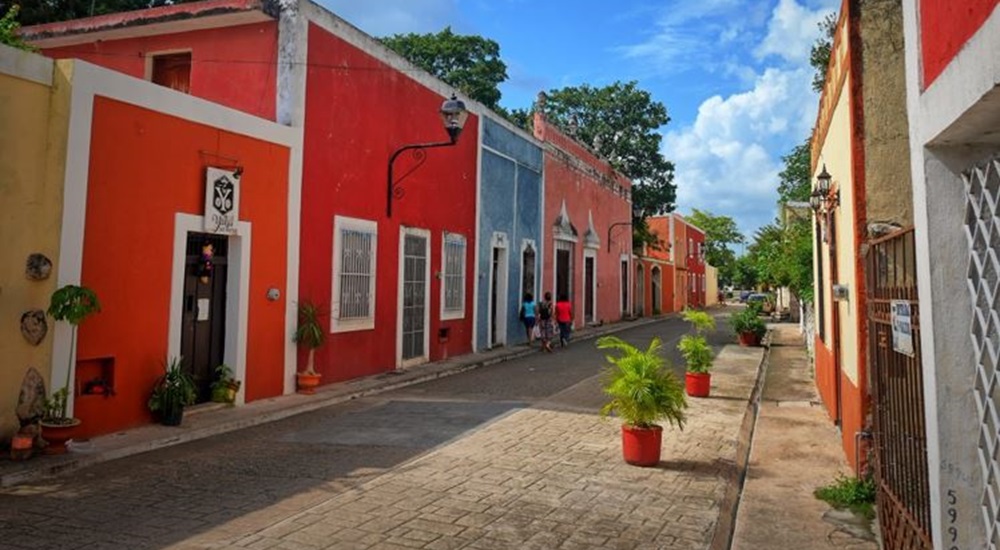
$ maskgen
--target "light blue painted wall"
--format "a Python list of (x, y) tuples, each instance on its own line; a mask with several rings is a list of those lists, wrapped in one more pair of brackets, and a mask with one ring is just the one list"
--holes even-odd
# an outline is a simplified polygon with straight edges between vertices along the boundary
[(483, 137), (481, 156), (480, 227), (477, 257), (479, 278), (476, 347), (482, 351), (489, 345), (490, 285), (493, 235), (498, 232), (505, 233), (508, 249), (507, 346), (525, 342), (524, 331), (517, 317), (520, 304), (522, 275), (521, 260), (522, 243), (527, 239), (533, 241), (536, 251), (536, 292), (540, 288), (543, 257), (541, 223), (543, 192), (543, 153), (541, 147), (532, 140), (506, 128), (486, 115), (483, 119)]

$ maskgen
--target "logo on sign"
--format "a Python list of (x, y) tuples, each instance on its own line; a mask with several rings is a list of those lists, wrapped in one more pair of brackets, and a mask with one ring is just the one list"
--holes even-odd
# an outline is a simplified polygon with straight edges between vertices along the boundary
[(226, 175), (216, 179), (213, 185), (214, 189), (213, 207), (221, 214), (227, 214), (232, 211), (234, 204), (235, 187), (230, 179)]

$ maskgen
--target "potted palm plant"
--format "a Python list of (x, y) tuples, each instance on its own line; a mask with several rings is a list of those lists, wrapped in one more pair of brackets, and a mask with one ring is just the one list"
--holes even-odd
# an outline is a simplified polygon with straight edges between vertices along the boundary
[(81, 420), (70, 416), (68, 412), (69, 393), (76, 356), (76, 341), (78, 325), (91, 315), (100, 311), (100, 304), (95, 292), (87, 287), (75, 285), (66, 285), (53, 292), (47, 313), (57, 321), (65, 321), (71, 325), (71, 342), (65, 382), (62, 388), (55, 390), (45, 402), (45, 411), (41, 421), (43, 436), (48, 443), (44, 451), (48, 454), (61, 454), (67, 452), (66, 444), (72, 437), (75, 428), (81, 424)]
[(308, 394), (313, 394), (321, 379), (321, 374), (316, 372), (314, 366), (315, 350), (325, 343), (326, 333), (320, 322), (321, 308), (310, 300), (303, 300), (298, 305), (298, 325), (293, 337), (294, 342), (308, 350), (306, 369), (297, 373), (297, 386), (299, 393)]
[(597, 340), (597, 348), (619, 351), (618, 355), (606, 357), (611, 366), (605, 372), (604, 392), (611, 399), (600, 409), (603, 417), (615, 412), (623, 421), (621, 426), (623, 457), (627, 463), (638, 466), (653, 466), (659, 463), (661, 451), (662, 429), (656, 422), (662, 420), (683, 429), (687, 404), (682, 387), (671, 371), (665, 367), (666, 362), (661, 353), (662, 344), (659, 338), (654, 338), (646, 350), (641, 350), (614, 336), (605, 336)]
[(741, 346), (758, 346), (767, 330), (766, 325), (763, 320), (759, 318), (759, 307), (753, 306), (748, 306), (747, 308), (732, 315), (730, 319), (730, 324), (737, 336)]
[(683, 316), (684, 320), (690, 323), (695, 330), (695, 334), (688, 334), (683, 336), (680, 341), (678, 347), (686, 362), (685, 386), (688, 395), (695, 397), (709, 397), (711, 382), (710, 370), (713, 364), (712, 353), (704, 334), (708, 331), (715, 329), (715, 319), (711, 315), (704, 311), (689, 309), (684, 311)]
[(189, 374), (183, 370), (183, 360), (179, 357), (174, 357), (167, 363), (165, 372), (157, 379), (148, 402), (148, 407), (159, 419), (163, 425), (172, 426), (179, 426), (182, 421), (185, 406), (193, 404), (196, 400), (197, 394), (195, 385)]

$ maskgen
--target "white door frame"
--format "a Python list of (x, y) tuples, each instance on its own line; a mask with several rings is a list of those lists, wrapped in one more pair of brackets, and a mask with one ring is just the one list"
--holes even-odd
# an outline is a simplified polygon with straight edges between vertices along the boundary
[[(489, 262), (489, 275), (487, 301), (488, 314), (487, 335), (487, 347), (492, 348), (497, 345), (506, 344), (507, 340), (507, 305), (509, 297), (509, 252), (507, 235), (502, 232), (494, 232), (491, 239)], [(496, 280), (493, 279), (493, 256), (498, 249), (500, 253), (498, 259), (499, 266), (497, 270)], [(496, 315), (494, 315), (493, 301), (494, 283), (497, 283), (497, 308)], [(493, 337), (493, 323), (496, 323), (495, 331), (497, 336), (494, 342)]]
[[(401, 226), (399, 238), (397, 291), (398, 298), (397, 319), (396, 365), (398, 369), (429, 362), (430, 325), (429, 323), (430, 311), (431, 231), (425, 229)], [(405, 238), (408, 234), (425, 238), (425, 260), (424, 281), (425, 286), (424, 299), (424, 330), (423, 355), (404, 361), (402, 357), (403, 349), (403, 317), (404, 295), (405, 245)]]

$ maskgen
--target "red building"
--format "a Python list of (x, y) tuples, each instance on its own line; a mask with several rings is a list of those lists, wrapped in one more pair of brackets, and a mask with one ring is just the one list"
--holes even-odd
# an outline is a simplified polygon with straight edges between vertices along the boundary
[(674, 312), (683, 308), (678, 306), (677, 286), (674, 253), (676, 244), (673, 235), (673, 215), (646, 217), (646, 222), (651, 233), (657, 236), (658, 242), (656, 246), (644, 245), (641, 254), (636, 258), (635, 275), (635, 293), (636, 299), (634, 310), (636, 316), (654, 315)]
[(617, 321), (629, 314), (631, 300), (628, 294), (632, 255), (631, 216), (631, 182), (612, 168), (608, 163), (546, 121), (542, 114), (536, 113), (534, 120), (534, 136), (545, 143), (544, 158), (545, 187), (544, 208), (544, 228), (546, 245), (551, 244), (551, 252), (544, 259), (542, 292), (552, 291), (555, 298), (564, 294), (571, 300), (574, 310), (574, 327)]
[[(24, 36), (50, 56), (79, 58), (284, 124), (301, 134), (303, 146), (293, 161), (302, 163), (302, 186), (291, 191), (286, 212), (301, 222), (288, 237), (300, 269), (284, 295), (292, 303), (308, 299), (330, 312), (324, 323), (330, 338), (317, 352), (316, 365), (326, 383), (382, 372), (472, 351), (474, 249), (475, 245), (478, 116), (470, 115), (458, 144), (401, 155), (395, 163), (396, 192), (387, 193), (386, 184), (390, 155), (406, 144), (448, 141), (437, 110), (453, 91), (339, 18), (308, 1), (275, 4), (253, 0), (212, 0), (25, 28)], [(295, 360), (287, 357), (283, 391), (294, 390)], [(305, 364), (305, 351), (299, 350), (298, 365)], [(387, 194), (392, 205), (392, 217), (387, 216)], [(294, 321), (295, 307), (288, 314)]]

